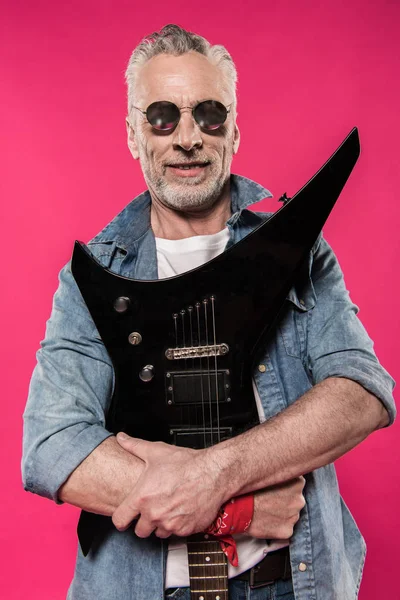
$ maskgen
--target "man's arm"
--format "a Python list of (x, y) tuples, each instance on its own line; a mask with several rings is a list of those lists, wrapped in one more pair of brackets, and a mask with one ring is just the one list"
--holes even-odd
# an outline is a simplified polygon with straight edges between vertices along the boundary
[(139, 479), (137, 485), (113, 514), (113, 522), (118, 529), (123, 530), (140, 514), (135, 530), (138, 537), (147, 537), (154, 530), (184, 536), (203, 530), (208, 525), (219, 506), (234, 496), (275, 485), (289, 480), (332, 462), (364, 439), (371, 431), (388, 423), (387, 411), (376, 398), (355, 382), (345, 379), (334, 378), (321, 382), (291, 406), (272, 419), (236, 437), (204, 450), (192, 450), (130, 438), (123, 439), (118, 434), (117, 439), (123, 448), (146, 461), (146, 467)]
[(47, 324), (45, 338), (37, 355), (37, 363), (31, 381), (28, 400), (24, 415), (24, 430), (22, 472), (25, 489), (60, 503), (65, 501), (93, 512), (110, 515), (136, 481), (141, 461), (122, 449), (105, 426), (105, 419), (113, 389), (113, 370), (111, 362), (74, 280), (69, 263), (61, 270), (59, 287), (54, 297), (52, 314)]
[(112, 517), (113, 513), (133, 488), (143, 470), (143, 461), (128, 452), (121, 447), (114, 436), (103, 441), (71, 474), (59, 490), (58, 495), (59, 500), (71, 504), (87, 511)]
[(214, 448), (213, 459), (226, 483), (228, 496), (232, 489), (236, 495), (284, 481), (331, 463), (357, 445), (376, 429), (386, 426), (389, 422), (388, 413), (380, 401), (354, 381), (342, 378), (330, 378), (318, 384), (287, 409), (265, 423), (245, 433), (236, 439), (227, 441)]

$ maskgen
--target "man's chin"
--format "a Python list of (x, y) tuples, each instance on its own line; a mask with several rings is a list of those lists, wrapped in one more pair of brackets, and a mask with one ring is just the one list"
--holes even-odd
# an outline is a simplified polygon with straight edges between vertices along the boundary
[(190, 210), (194, 211), (198, 210), (207, 209), (213, 206), (216, 202), (221, 194), (221, 190), (217, 189), (200, 189), (200, 186), (195, 187), (193, 184), (185, 186), (185, 190), (182, 190), (182, 186), (169, 186), (168, 191), (164, 190), (162, 195), (159, 196), (166, 205), (176, 210)]

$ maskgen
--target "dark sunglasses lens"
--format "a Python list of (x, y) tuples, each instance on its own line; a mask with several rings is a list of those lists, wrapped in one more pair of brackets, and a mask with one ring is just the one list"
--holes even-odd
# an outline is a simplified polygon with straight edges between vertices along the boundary
[(168, 131), (173, 129), (179, 121), (180, 116), (180, 112), (177, 106), (171, 102), (163, 101), (153, 102), (147, 109), (146, 116), (148, 121), (154, 129), (161, 131)]
[(205, 130), (213, 130), (217, 129), (225, 122), (228, 113), (227, 110), (223, 104), (217, 101), (210, 100), (208, 101), (204, 101), (197, 105), (194, 111), (194, 116), (196, 121), (201, 128)]

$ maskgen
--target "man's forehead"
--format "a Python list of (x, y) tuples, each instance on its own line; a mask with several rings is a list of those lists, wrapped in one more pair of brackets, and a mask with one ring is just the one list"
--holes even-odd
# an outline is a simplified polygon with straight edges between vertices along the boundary
[(181, 100), (197, 102), (208, 99), (216, 99), (228, 104), (233, 100), (225, 75), (220, 68), (210, 62), (207, 57), (196, 52), (191, 52), (178, 56), (163, 54), (157, 55), (145, 63), (137, 72), (135, 90), (135, 102), (149, 103), (159, 100), (168, 100), (180, 103)]

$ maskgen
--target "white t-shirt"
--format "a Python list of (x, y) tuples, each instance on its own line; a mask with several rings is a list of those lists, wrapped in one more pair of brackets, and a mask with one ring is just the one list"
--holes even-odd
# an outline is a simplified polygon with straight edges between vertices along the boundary
[[(175, 276), (184, 272), (198, 267), (217, 256), (223, 252), (229, 239), (229, 232), (227, 228), (215, 234), (197, 236), (176, 240), (156, 238), (156, 243), (159, 279)], [(274, 540), (269, 544), (264, 540), (250, 537), (243, 534), (237, 534), (233, 536), (237, 543), (239, 566), (235, 568), (228, 562), (228, 577), (231, 578), (245, 571), (260, 562), (268, 552), (277, 550), (288, 545), (289, 540)], [(165, 589), (189, 586), (189, 577), (187, 547), (184, 538), (171, 536), (168, 549)], [(253, 389), (261, 423), (265, 419), (262, 404), (256, 387), (253, 380)]]

